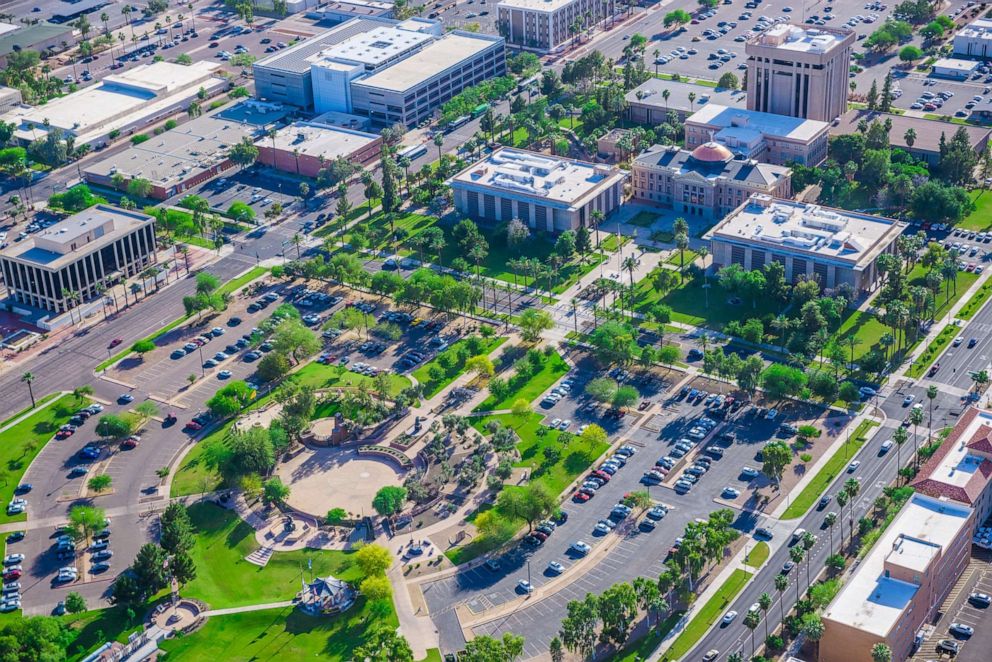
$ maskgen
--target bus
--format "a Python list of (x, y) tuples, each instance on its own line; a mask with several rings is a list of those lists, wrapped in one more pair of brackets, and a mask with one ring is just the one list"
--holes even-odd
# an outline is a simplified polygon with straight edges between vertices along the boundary
[(406, 158), (413, 161), (427, 153), (428, 149), (426, 144), (423, 143), (404, 148), (398, 152), (398, 158)]
[(488, 103), (483, 103), (474, 108), (471, 114), (471, 118), (475, 119), (486, 113), (490, 107)]
[(449, 123), (447, 130), (452, 131), (463, 126), (471, 120), (471, 116), (466, 115), (457, 118)]

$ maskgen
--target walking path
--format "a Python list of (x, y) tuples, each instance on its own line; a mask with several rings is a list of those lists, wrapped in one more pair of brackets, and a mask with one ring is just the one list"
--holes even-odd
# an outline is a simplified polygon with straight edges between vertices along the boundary
[(237, 607), (203, 611), (200, 615), (204, 617), (221, 616), (233, 614), (282, 608), (293, 606), (294, 601), (282, 601), (280, 602), (268, 603), (262, 604), (248, 605)]

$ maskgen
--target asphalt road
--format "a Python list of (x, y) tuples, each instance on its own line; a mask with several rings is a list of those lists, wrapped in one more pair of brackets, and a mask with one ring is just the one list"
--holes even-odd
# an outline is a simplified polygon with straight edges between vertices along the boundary
[[(769, 631), (778, 625), (780, 612), (779, 599), (787, 614), (797, 600), (794, 582), (801, 581), (800, 592), (805, 589), (805, 567), (802, 573), (792, 570), (790, 587), (780, 597), (774, 587), (774, 579), (789, 558), (787, 540), (793, 529), (804, 528), (820, 538), (809, 555), (811, 572), (823, 568), (830, 549), (827, 530), (820, 528), (826, 513), (836, 507), (833, 503), (822, 510), (813, 509), (801, 520), (782, 523), (787, 529), (783, 532), (776, 531), (773, 546), (777, 545), (768, 562), (737, 598), (725, 611), (734, 610), (743, 615), (762, 593), (766, 592), (773, 597), (774, 603), (767, 613)], [(853, 517), (849, 506), (845, 508), (845, 535), (849, 537), (851, 522), (856, 523), (870, 508), (885, 486), (894, 481), (897, 474), (897, 453), (891, 451), (880, 456), (880, 444), (891, 437), (892, 432), (906, 415), (902, 402), (905, 395), (913, 393), (918, 401), (925, 398), (925, 389), (918, 386), (907, 386), (894, 391), (878, 405), (889, 418), (855, 456), (862, 463), (854, 473), (841, 473), (824, 493), (834, 495), (842, 483), (853, 476), (862, 480), (862, 489), (855, 503)], [(723, 660), (732, 653), (740, 651), (747, 657), (750, 653), (750, 635), (740, 616), (728, 627), (718, 626), (708, 633), (685, 659), (699, 660), (705, 652), (714, 649), (720, 652), (719, 659)], [(934, 430), (952, 424), (964, 409), (960, 398), (942, 393), (935, 402), (934, 417)], [(840, 544), (840, 526), (834, 532), (833, 549)], [(908, 459), (908, 453), (902, 459)]]
[[(970, 372), (989, 369), (992, 358), (992, 306), (985, 305), (979, 311), (960, 331), (960, 335), (963, 339), (962, 343), (956, 347), (951, 344), (937, 360), (940, 366), (938, 372), (929, 381), (966, 390), (972, 388), (974, 383), (969, 376)], [(977, 340), (976, 346), (969, 349), (967, 344), (972, 337)]]

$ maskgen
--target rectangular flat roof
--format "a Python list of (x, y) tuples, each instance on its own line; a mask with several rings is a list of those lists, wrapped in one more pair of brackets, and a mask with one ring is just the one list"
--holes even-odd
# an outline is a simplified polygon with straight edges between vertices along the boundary
[(378, 27), (370, 31), (352, 37), (321, 52), (322, 57), (336, 60), (363, 64), (370, 67), (375, 67), (435, 39), (431, 34), (389, 27)]
[(686, 119), (687, 123), (691, 122), (717, 128), (719, 131), (736, 132), (756, 131), (767, 136), (771, 136), (804, 142), (808, 142), (823, 133), (828, 132), (829, 124), (825, 122), (733, 107), (729, 107), (714, 103), (708, 103)]
[(953, 58), (943, 58), (935, 61), (932, 66), (936, 68), (948, 69), (963, 72), (970, 72), (977, 69), (982, 64), (976, 61)]
[[(73, 262), (80, 256), (89, 254), (133, 231), (154, 218), (139, 211), (128, 211), (108, 205), (97, 205), (72, 216), (0, 252), (0, 256), (26, 262), (48, 269), (55, 270)], [(93, 233), (92, 239), (73, 250), (69, 248), (71, 242), (88, 233)]]
[(571, 205), (603, 186), (625, 177), (627, 173), (612, 166), (595, 164), (509, 148), (502, 148), (453, 177), (450, 182), (498, 190), (508, 193), (532, 196)]
[(403, 60), (365, 78), (355, 81), (352, 85), (402, 92), (412, 88), (450, 68), (457, 66), (493, 46), (499, 38), (467, 33), (452, 32)]
[(750, 200), (711, 229), (704, 237), (762, 245), (766, 250), (799, 251), (848, 263), (852, 266), (862, 264), (884, 244), (902, 232), (906, 224), (885, 218), (759, 195)]
[(497, 7), (503, 7), (521, 9), (542, 12), (553, 12), (575, 2), (577, 0), (503, 0), (497, 4)]
[[(297, 122), (278, 131), (274, 139), (275, 149), (291, 152), (297, 150), (300, 154), (317, 157), (322, 156), (329, 162), (339, 157), (346, 157), (380, 139), (378, 135), (333, 126), (316, 122)], [(272, 147), (273, 137), (263, 136), (254, 143), (260, 147)]]
[(5, 119), (18, 125), (27, 124), (27, 128), (21, 131), (18, 137), (32, 139), (36, 132), (43, 132), (43, 124), (47, 123), (79, 136), (92, 129), (103, 127), (116, 120), (123, 125), (134, 119), (141, 109), (157, 102), (167, 101), (172, 94), (185, 94), (195, 90), (214, 75), (221, 65), (212, 62), (200, 61), (187, 66), (164, 62), (142, 65), (124, 74), (106, 77), (101, 83), (49, 101), (43, 106), (12, 111)]
[(184, 180), (227, 159), (229, 148), (246, 137), (253, 138), (263, 132), (263, 127), (283, 119), (289, 112), (281, 107), (248, 100), (213, 114), (197, 118), (85, 167), (84, 173), (100, 177), (111, 177), (116, 172), (128, 178), (140, 177), (150, 180), (153, 184), (167, 188)]
[(35, 25), (25, 26), (19, 26), (17, 30), (7, 32), (0, 37), (0, 57), (5, 56), (19, 49), (33, 49), (35, 45), (63, 35), (71, 34), (73, 28), (69, 26), (56, 25), (48, 22), (41, 22)]
[(753, 37), (750, 43), (761, 46), (772, 47), (783, 50), (819, 54), (824, 54), (842, 44), (844, 33), (840, 31), (830, 31), (817, 28), (810, 28), (788, 23), (779, 23)]
[(916, 490), (934, 497), (944, 497), (971, 505), (979, 501), (992, 477), (992, 462), (988, 458), (992, 453), (992, 413), (972, 406), (964, 415), (938, 450), (923, 467), (912, 484)]
[(396, 21), (380, 18), (370, 17), (368, 18), (357, 18), (346, 21), (326, 31), (273, 54), (254, 63), (253, 67), (278, 70), (293, 73), (305, 73), (310, 71), (311, 59), (322, 51), (353, 37), (369, 31), (377, 27), (395, 25)]
[(964, 129), (968, 136), (972, 147), (979, 149), (992, 133), (992, 128), (968, 125), (953, 125), (949, 126), (945, 123), (918, 117), (885, 113), (863, 109), (852, 109), (839, 117), (830, 127), (831, 136), (853, 134), (862, 119), (870, 123), (876, 121), (883, 123), (891, 121), (892, 127), (888, 134), (890, 143), (893, 147), (908, 148), (904, 136), (911, 127), (916, 135), (912, 149), (937, 153), (942, 135), (948, 140), (960, 129)]
[[(719, 104), (726, 107), (746, 109), (746, 92), (739, 90), (713, 88), (682, 81), (665, 80), (652, 77), (636, 88), (626, 93), (625, 99), (629, 104), (646, 105), (663, 110), (669, 109), (679, 111), (695, 110), (709, 104)], [(695, 94), (694, 102), (690, 104), (687, 96), (691, 93)], [(667, 90), (669, 95), (666, 101), (663, 93)]]
[[(898, 559), (897, 564), (902, 565), (902, 557), (909, 553), (905, 566), (922, 565), (923, 557), (939, 548), (943, 554), (946, 546), (955, 540), (967, 522), (972, 512), (970, 508), (915, 493), (909, 500), (823, 614), (823, 619), (844, 624), (884, 638), (902, 617), (905, 609), (919, 588), (916, 584), (884, 576), (886, 559)], [(906, 545), (906, 553), (899, 554), (900, 545)]]
[(973, 38), (988, 39), (992, 39), (992, 20), (986, 19), (976, 19), (958, 31), (955, 37)]

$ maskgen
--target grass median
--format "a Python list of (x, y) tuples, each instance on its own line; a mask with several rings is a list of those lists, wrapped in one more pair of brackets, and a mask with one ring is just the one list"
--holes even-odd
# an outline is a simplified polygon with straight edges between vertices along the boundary
[(982, 285), (978, 291), (973, 294), (957, 313), (956, 317), (965, 320), (969, 320), (981, 309), (992, 294), (992, 280), (988, 280)]
[(47, 403), (60, 396), (60, 392), (54, 392), (36, 400), (36, 404), (33, 406), (29, 406), (10, 416), (0, 423), (0, 428), (2, 428), (18, 418), (30, 412), (35, 409), (43, 407)]
[(756, 569), (760, 568), (768, 558), (770, 553), (770, 547), (765, 541), (758, 541), (754, 548), (748, 553), (744, 564)]
[(951, 341), (960, 331), (960, 327), (953, 325), (947, 325), (941, 331), (920, 355), (909, 368), (906, 374), (913, 378), (918, 378), (924, 375), (936, 359), (946, 348)]
[(785, 520), (794, 519), (806, 513), (809, 509), (819, 498), (829, 485), (844, 469), (857, 452), (868, 439), (868, 433), (871, 428), (878, 426), (877, 422), (867, 419), (861, 422), (849, 439), (843, 442), (843, 447), (832, 455), (780, 517)]
[(735, 569), (732, 574), (691, 620), (669, 649), (664, 654), (661, 659), (665, 661), (682, 660), (721, 616), (737, 595), (741, 591), (752, 576), (752, 573), (739, 569)]

